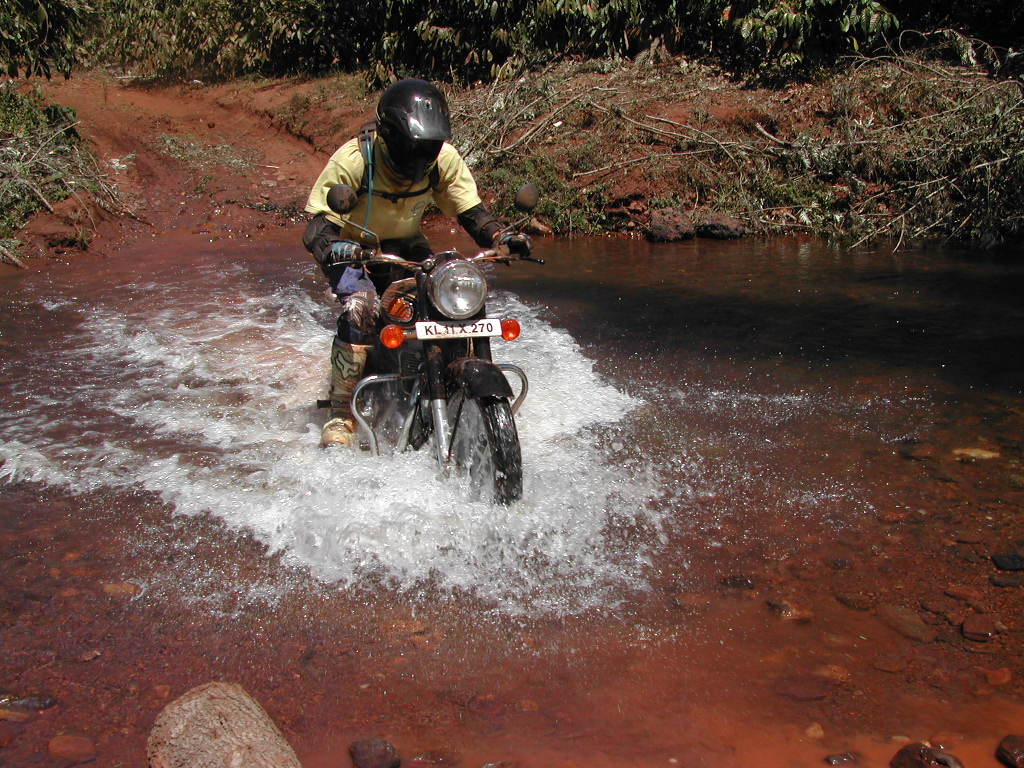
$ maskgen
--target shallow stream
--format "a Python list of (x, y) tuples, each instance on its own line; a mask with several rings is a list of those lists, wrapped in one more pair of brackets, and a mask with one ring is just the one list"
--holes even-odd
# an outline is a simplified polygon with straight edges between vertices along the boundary
[[(410, 650), (419, 683), (434, 696), (473, 679), (476, 691), (515, 690), (503, 704), (455, 707), (501, 721), (500, 734), (472, 722), (459, 749), (473, 757), (498, 744), (526, 765), (752, 765), (807, 765), (852, 744), (866, 754), (891, 755), (891, 737), (959, 733), (961, 747), (980, 754), (1020, 708), (1008, 698), (961, 699), (978, 686), (957, 676), (975, 651), (946, 626), (947, 640), (918, 649), (868, 615), (837, 605), (836, 591), (859, 591), (881, 602), (917, 603), (947, 587), (950, 571), (930, 569), (969, 528), (977, 555), (952, 568), (953, 577), (980, 589), (989, 582), (988, 550), (1024, 534), (1018, 519), (1022, 497), (1024, 268), (1018, 254), (867, 250), (852, 253), (801, 240), (664, 245), (618, 240), (539, 241), (538, 252), (549, 263), (498, 269), (492, 309), (521, 320), (522, 339), (495, 347), (495, 357), (526, 369), (531, 390), (518, 420), (524, 455), (524, 500), (506, 509), (468, 501), (463, 487), (438, 478), (427, 452), (375, 458), (350, 450), (321, 451), (317, 445), (334, 311), (292, 231), (275, 229), (260, 237), (214, 239), (184, 230), (161, 237), (159, 248), (136, 245), (127, 258), (24, 275), (0, 282), (0, 480), (19, 491), (116, 500), (114, 515), (131, 517), (160, 503), (170, 516), (149, 525), (173, 527), (180, 560), (137, 578), (149, 600), (178, 601), (208, 615), (237, 620), (257, 608), (265, 631), (279, 605), (300, 593), (348, 594), (366, 612), (399, 599), (433, 627), (478, 628), (447, 642), (442, 671)], [(255, 579), (195, 553), (199, 538), (227, 532), (254, 539), (278, 569)], [(991, 607), (1008, 627), (998, 661), (1021, 675), (1020, 595), (998, 592)], [(926, 669), (952, 669), (930, 722)], [(793, 675), (829, 680), (827, 695), (794, 695)], [(911, 658), (905, 678), (878, 670), (879, 654)], [(134, 559), (153, 557), (156, 545), (143, 537), (123, 543)], [(915, 702), (888, 724), (883, 713), (889, 697)], [(429, 725), (453, 743), (455, 724)], [(187, 526), (192, 519), (215, 523), (214, 532)], [(417, 728), (393, 725), (410, 742)], [(310, 746), (310, 765), (327, 758)], [(757, 742), (779, 757), (765, 761)]]

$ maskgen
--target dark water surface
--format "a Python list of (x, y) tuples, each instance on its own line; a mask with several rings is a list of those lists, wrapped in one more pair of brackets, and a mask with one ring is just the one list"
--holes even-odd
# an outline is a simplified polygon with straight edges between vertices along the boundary
[[(527, 370), (532, 390), (519, 420), (526, 469), (524, 501), (505, 511), (470, 502), (418, 455), (377, 459), (316, 448), (333, 311), (290, 229), (244, 239), (181, 231), (133, 248), (121, 259), (10, 277), (0, 284), (0, 538), (10, 553), (1, 637), (0, 686), (59, 692), (63, 718), (19, 732), (8, 753), (28, 761), (49, 732), (72, 722), (92, 734), (105, 755), (138, 756), (149, 724), (165, 700), (209, 679), (237, 679), (270, 710), (308, 767), (344, 764), (348, 740), (382, 734), (408, 756), (437, 750), (469, 767), (504, 759), (517, 766), (805, 766), (852, 748), (882, 766), (906, 738), (946, 744), (971, 767), (993, 765), (998, 739), (1020, 729), (1024, 588), (993, 587), (991, 555), (1023, 547), (1024, 454), (1024, 260), (1019, 252), (839, 250), (799, 239), (663, 245), (608, 239), (538, 242), (545, 266), (523, 264), (497, 273), (495, 311), (521, 318), (524, 338), (495, 352)], [(987, 643), (964, 639), (961, 623), (981, 615), (1001, 628)], [(119, 604), (108, 583), (135, 584), (142, 593)], [(886, 620), (896, 609), (917, 615), (918, 623)], [(95, 646), (104, 654), (87, 665), (79, 660)]]

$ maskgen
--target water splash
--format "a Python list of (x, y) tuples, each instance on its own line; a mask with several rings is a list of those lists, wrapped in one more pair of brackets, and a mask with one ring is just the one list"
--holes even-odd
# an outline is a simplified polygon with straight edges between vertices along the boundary
[[(0, 411), (0, 425), (7, 439), (0, 449), (0, 479), (37, 481), (78, 491), (140, 488), (154, 493), (184, 516), (211, 513), (233, 529), (249, 532), (291, 564), (305, 566), (323, 581), (355, 586), (371, 577), (403, 590), (432, 585), (445, 591), (465, 591), (505, 612), (572, 612), (608, 604), (627, 590), (644, 587), (647, 541), (635, 538), (626, 546), (612, 544), (616, 527), (642, 525), (656, 531), (660, 521), (647, 502), (655, 492), (650, 476), (622, 471), (601, 444), (601, 429), (625, 418), (639, 403), (604, 382), (570, 336), (542, 320), (540, 311), (505, 293), (493, 298), (493, 314), (519, 316), (526, 333), (520, 341), (497, 348), (496, 357), (523, 366), (530, 378), (530, 393), (517, 419), (524, 454), (524, 498), (508, 508), (472, 501), (456, 481), (440, 479), (428, 451), (376, 458), (348, 450), (323, 451), (317, 446), (320, 419), (312, 404), (325, 392), (333, 310), (296, 287), (255, 285), (243, 266), (227, 269), (199, 268), (174, 286), (138, 283), (118, 287), (115, 298), (82, 307), (64, 302), (40, 303), (39, 312), (75, 314), (74, 331), (62, 337), (61, 374), (53, 378), (26, 361), (14, 371), (16, 408)], [(74, 382), (75, 422), (49, 418), (62, 397), (60, 382)], [(230, 292), (228, 285), (251, 287)]]

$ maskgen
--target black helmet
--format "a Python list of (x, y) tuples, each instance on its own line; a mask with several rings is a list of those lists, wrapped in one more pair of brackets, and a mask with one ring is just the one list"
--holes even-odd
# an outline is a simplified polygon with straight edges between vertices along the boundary
[(417, 182), (425, 177), (431, 164), (435, 162), (444, 141), (451, 139), (449, 113), (445, 97), (436, 87), (426, 81), (415, 79), (404, 79), (393, 84), (384, 91), (377, 106), (378, 131), (386, 146), (386, 157), (389, 167), (402, 178)]

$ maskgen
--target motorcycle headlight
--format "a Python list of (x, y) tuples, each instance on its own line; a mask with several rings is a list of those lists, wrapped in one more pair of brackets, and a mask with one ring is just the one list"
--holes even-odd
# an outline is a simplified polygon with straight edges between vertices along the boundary
[(445, 316), (454, 319), (466, 319), (478, 313), (484, 304), (487, 292), (487, 283), (481, 271), (474, 265), (464, 261), (452, 261), (439, 266), (432, 274), (428, 289), (429, 296), (437, 309)]

